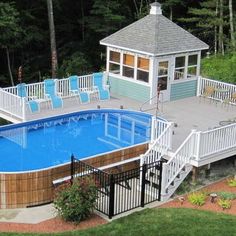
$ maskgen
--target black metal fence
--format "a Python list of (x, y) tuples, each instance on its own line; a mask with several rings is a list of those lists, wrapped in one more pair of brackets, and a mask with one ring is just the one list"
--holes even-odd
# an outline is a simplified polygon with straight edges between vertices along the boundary
[(80, 178), (86, 176), (93, 178), (97, 186), (97, 205), (96, 209), (111, 218), (116, 215), (123, 213), (135, 208), (139, 207), (143, 207), (147, 204), (156, 201), (160, 201), (161, 185), (162, 165), (162, 161), (159, 161), (148, 164), (143, 164), (143, 165), (133, 169), (118, 173), (110, 173), (100, 170), (89, 165), (75, 158), (72, 158), (71, 171), (72, 179), (76, 178)]

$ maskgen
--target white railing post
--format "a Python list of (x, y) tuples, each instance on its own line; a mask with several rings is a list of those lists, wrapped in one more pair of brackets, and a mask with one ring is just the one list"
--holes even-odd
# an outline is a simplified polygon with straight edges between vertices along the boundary
[(162, 170), (162, 175), (161, 190), (161, 195), (165, 195), (166, 194), (166, 190), (167, 176), (167, 163), (163, 163)]
[(153, 143), (156, 137), (156, 128), (157, 124), (156, 126), (157, 120), (155, 117), (152, 117), (151, 124), (151, 143)]
[(197, 83), (197, 96), (200, 96), (201, 95), (202, 83), (202, 77), (200, 76), (198, 76)]
[(195, 144), (196, 152), (196, 160), (199, 161), (200, 159), (200, 152), (201, 144), (200, 146), (201, 138), (201, 132), (200, 131), (195, 133), (196, 137), (196, 146)]
[(26, 121), (26, 98), (22, 98), (22, 117), (23, 121)]
[(169, 131), (168, 136), (168, 142), (169, 146), (168, 144), (170, 150), (172, 150), (172, 145), (173, 135), (172, 137), (174, 124), (173, 122), (170, 122), (170, 127), (168, 133)]

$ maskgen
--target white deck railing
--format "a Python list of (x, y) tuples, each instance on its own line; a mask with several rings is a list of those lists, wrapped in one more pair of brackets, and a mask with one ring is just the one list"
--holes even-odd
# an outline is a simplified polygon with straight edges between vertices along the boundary
[(206, 158), (210, 155), (218, 154), (227, 150), (234, 148), (235, 148), (236, 151), (236, 123), (229, 125), (225, 126), (211, 130), (203, 132), (199, 132), (199, 150), (195, 160), (199, 161), (203, 160)]
[[(7, 113), (11, 116), (14, 116), (21, 119), (21, 120), (25, 120), (26, 112), (26, 101), (17, 95), (17, 87), (15, 86), (13, 87), (2, 88), (0, 91), (0, 110), (1, 110)], [(28, 97), (32, 97), (35, 99), (45, 99), (44, 88), (44, 82), (40, 82), (38, 83), (26, 84), (26, 88), (27, 94)], [(57, 82), (57, 92), (62, 94), (61, 95), (63, 99), (70, 96), (69, 82), (69, 78), (66, 78), (62, 79), (58, 79)], [(91, 75), (79, 76), (78, 86), (81, 90), (82, 89), (92, 90), (93, 84), (93, 74), (89, 74)]]
[[(146, 153), (142, 156), (143, 162), (147, 163), (151, 163), (160, 159), (163, 155), (167, 154), (167, 151), (172, 149), (172, 133), (173, 123), (160, 120), (154, 118), (152, 121), (152, 143), (150, 144), (149, 148)], [(155, 138), (153, 138), (154, 135)]]
[(0, 111), (2, 111), (10, 115), (10, 116), (14, 116), (23, 120), (25, 120), (26, 103), (25, 99), (18, 96), (9, 92), (5, 91), (2, 89), (0, 89)]
[(231, 102), (232, 95), (236, 93), (236, 85), (231, 84), (219, 81), (209, 79), (200, 77), (198, 79), (198, 83), (197, 96), (204, 96), (205, 91), (206, 87), (210, 87), (214, 88), (214, 94), (212, 94), (209, 98), (214, 100), (224, 102), (224, 101), (228, 101), (232, 104), (236, 105), (236, 102), (232, 101)]

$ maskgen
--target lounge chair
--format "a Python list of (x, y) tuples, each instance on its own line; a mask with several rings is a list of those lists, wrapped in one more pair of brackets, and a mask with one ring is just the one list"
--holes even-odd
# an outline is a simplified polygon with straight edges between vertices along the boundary
[(81, 91), (78, 86), (78, 76), (70, 76), (69, 79), (69, 88), (70, 94), (71, 96), (75, 96), (77, 98), (79, 97), (81, 103), (84, 104), (90, 102), (90, 98), (88, 93), (85, 91)]
[(52, 108), (53, 109), (57, 108), (61, 108), (63, 105), (63, 101), (61, 97), (57, 95), (59, 95), (56, 90), (56, 79), (48, 79), (44, 80), (44, 82), (45, 98), (47, 99), (51, 102)]
[(93, 76), (94, 83), (94, 87), (97, 91), (98, 92), (99, 100), (106, 100), (110, 99), (110, 94), (109, 90), (107, 86), (103, 85), (103, 73), (94, 73)]
[(21, 83), (16, 86), (17, 88), (17, 95), (21, 97), (26, 99), (27, 103), (29, 106), (30, 111), (33, 113), (38, 112), (40, 111), (40, 107), (37, 101), (34, 100), (38, 98), (33, 96), (28, 96), (27, 94), (26, 85), (25, 83)]

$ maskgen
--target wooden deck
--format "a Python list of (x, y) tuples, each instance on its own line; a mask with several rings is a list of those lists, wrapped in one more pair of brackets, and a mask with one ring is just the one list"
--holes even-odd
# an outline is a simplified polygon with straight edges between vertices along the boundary
[[(174, 128), (173, 143), (173, 152), (180, 145), (189, 134), (191, 130), (195, 129), (198, 131), (205, 131), (220, 126), (219, 121), (225, 121), (236, 118), (236, 106), (230, 105), (226, 106), (219, 102), (211, 101), (210, 100), (197, 97), (188, 98), (159, 104), (160, 108), (157, 113), (156, 105), (146, 105), (142, 108), (148, 113), (159, 116), (175, 123), (177, 127)], [(64, 99), (64, 105), (62, 109), (57, 109), (53, 110), (46, 105), (48, 104), (41, 104), (41, 113), (27, 114), (27, 120), (35, 120), (48, 117), (70, 113), (84, 110), (97, 109), (98, 105), (102, 109), (114, 108), (118, 109), (122, 106), (124, 109), (135, 110), (139, 111), (142, 104), (143, 103), (129, 98), (112, 95), (110, 100), (106, 101), (102, 101), (93, 100), (88, 104), (79, 104), (75, 98), (68, 98)]]

